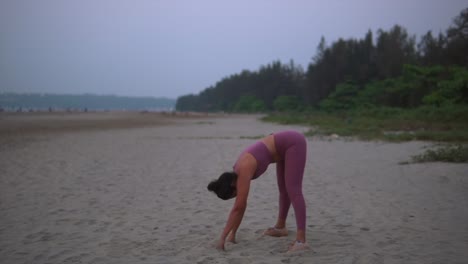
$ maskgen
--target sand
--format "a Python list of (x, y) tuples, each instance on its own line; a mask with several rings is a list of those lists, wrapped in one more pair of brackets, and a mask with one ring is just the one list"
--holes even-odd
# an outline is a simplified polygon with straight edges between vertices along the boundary
[[(279, 125), (259, 122), (256, 116), (198, 116), (187, 118), (134, 114), (112, 114), (112, 123), (98, 114), (80, 114), (79, 120), (101, 120), (83, 128), (75, 128), (76, 115), (53, 116), (28, 114), (0, 116), (0, 177), (0, 263), (297, 263), (468, 263), (468, 164), (431, 163), (400, 165), (432, 144), (427, 142), (391, 143), (322, 138), (308, 138), (308, 157), (303, 189), (307, 205), (307, 237), (312, 250), (292, 255), (285, 254), (288, 245), (295, 237), (294, 211), (290, 210), (287, 226), (291, 232), (287, 238), (261, 237), (262, 230), (274, 224), (277, 213), (277, 191), (274, 165), (263, 175), (252, 183), (247, 210), (238, 233), (238, 244), (227, 243), (225, 253), (215, 250), (214, 243), (222, 231), (233, 201), (222, 201), (206, 189), (208, 182), (230, 168), (241, 150), (260, 136), (279, 130), (294, 129), (305, 132), (307, 127)], [(132, 124), (135, 118), (143, 120)]]

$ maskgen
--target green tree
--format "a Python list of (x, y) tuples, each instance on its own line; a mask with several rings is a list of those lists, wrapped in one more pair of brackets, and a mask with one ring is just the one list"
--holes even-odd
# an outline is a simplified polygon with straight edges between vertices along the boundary
[(450, 69), (451, 74), (451, 78), (443, 80), (438, 80), (433, 91), (425, 95), (422, 100), (426, 105), (440, 106), (450, 104), (468, 104), (468, 69), (460, 67), (454, 67)]
[(302, 109), (303, 105), (297, 96), (278, 96), (274, 101), (273, 106), (274, 104), (274, 109), (281, 112), (288, 111), (297, 111)]
[(251, 95), (247, 95), (245, 96), (241, 96), (235, 105), (233, 110), (236, 112), (245, 112), (249, 113), (260, 112), (264, 112), (266, 109), (265, 103), (261, 100)]
[(458, 16), (454, 18), (452, 26), (448, 29), (446, 34), (447, 36), (447, 51), (446, 53), (448, 58), (452, 64), (463, 66), (468, 66), (468, 8), (465, 8)]
[(428, 31), (421, 39), (418, 45), (418, 51), (420, 58), (421, 63), (424, 65), (445, 64), (446, 60), (445, 52), (444, 48), (446, 40), (444, 36), (440, 33), (437, 39), (432, 36), (432, 32)]
[(358, 85), (357, 85), (351, 81), (341, 83), (337, 85), (336, 90), (320, 103), (320, 108), (328, 111), (345, 110), (357, 107), (358, 102), (356, 96), (360, 90)]
[(404, 64), (414, 63), (416, 60), (415, 41), (415, 37), (410, 37), (405, 29), (399, 25), (395, 25), (388, 33), (382, 30), (378, 31), (376, 51), (376, 55), (377, 77), (381, 79), (389, 78), (397, 76), (401, 73), (402, 68)]

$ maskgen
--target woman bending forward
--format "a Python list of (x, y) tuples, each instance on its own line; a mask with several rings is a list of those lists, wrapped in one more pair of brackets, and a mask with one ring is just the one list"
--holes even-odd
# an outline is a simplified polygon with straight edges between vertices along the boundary
[(289, 248), (288, 252), (303, 250), (308, 248), (306, 241), (305, 227), (306, 217), (306, 206), (302, 191), (302, 182), (306, 159), (306, 155), (307, 149), (305, 137), (301, 134), (295, 131), (285, 131), (269, 135), (246, 148), (239, 156), (233, 168), (234, 172), (225, 172), (216, 180), (209, 183), (208, 190), (215, 192), (220, 199), (227, 200), (236, 197), (236, 199), (225, 227), (217, 244), (217, 248), (223, 250), (226, 239), (231, 242), (235, 242), (236, 232), (242, 220), (247, 204), (247, 200), (251, 181), (257, 178), (264, 173), (270, 163), (276, 163), (277, 181), (279, 192), (279, 211), (277, 220), (275, 226), (267, 229), (263, 234), (276, 237), (287, 236), (288, 232), (285, 226), (289, 208), (292, 203), (295, 213), (297, 229), (296, 239)]

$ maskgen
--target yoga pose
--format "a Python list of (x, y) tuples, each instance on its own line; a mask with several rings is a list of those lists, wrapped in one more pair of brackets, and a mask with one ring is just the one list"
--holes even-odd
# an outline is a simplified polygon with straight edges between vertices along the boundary
[(263, 234), (276, 237), (287, 236), (288, 232), (285, 226), (289, 208), (292, 202), (296, 219), (297, 233), (295, 242), (290, 246), (288, 251), (296, 251), (308, 248), (306, 241), (305, 229), (306, 213), (306, 206), (302, 191), (302, 182), (306, 158), (306, 141), (303, 135), (294, 131), (285, 131), (272, 134), (262, 139), (245, 149), (238, 158), (233, 168), (234, 172), (225, 172), (216, 180), (209, 183), (208, 190), (215, 192), (220, 199), (227, 200), (236, 197), (236, 199), (225, 227), (217, 244), (218, 249), (224, 250), (224, 245), (226, 240), (235, 243), (235, 238), (236, 232), (242, 220), (247, 204), (247, 199), (250, 187), (251, 180), (255, 179), (265, 172), (270, 163), (276, 163), (277, 178), (277, 182), (279, 190), (279, 213), (275, 226), (267, 229)]

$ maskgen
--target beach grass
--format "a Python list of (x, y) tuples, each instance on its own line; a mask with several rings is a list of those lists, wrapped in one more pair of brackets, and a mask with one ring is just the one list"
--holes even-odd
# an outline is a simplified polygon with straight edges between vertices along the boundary
[(309, 111), (293, 113), (272, 113), (262, 119), (263, 121), (272, 122), (283, 124), (301, 124), (311, 126), (308, 136), (321, 135), (328, 135), (335, 134), (341, 137), (354, 137), (364, 140), (382, 140), (396, 142), (401, 142), (415, 140), (433, 141), (442, 142), (468, 142), (468, 107), (446, 108), (421, 108), (411, 110), (391, 108), (375, 108), (371, 109), (336, 112), (331, 113), (322, 111)]
[(444, 146), (434, 149), (428, 149), (423, 153), (412, 157), (412, 163), (435, 162), (437, 161), (444, 162), (461, 163), (468, 162), (468, 146), (458, 145), (448, 145)]

